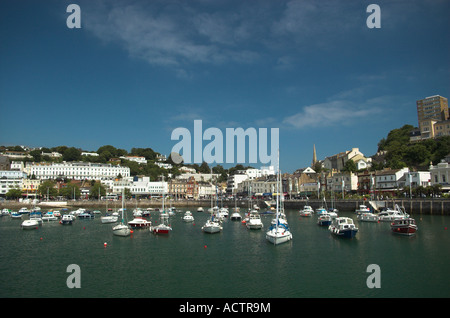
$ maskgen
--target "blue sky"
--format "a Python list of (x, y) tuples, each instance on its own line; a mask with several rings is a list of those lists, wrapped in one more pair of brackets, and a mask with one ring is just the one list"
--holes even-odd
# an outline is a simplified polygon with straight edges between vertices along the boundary
[[(416, 100), (436, 94), (450, 97), (449, 0), (376, 1), (352, 0), (341, 1), (273, 0), (235, 1), (229, 0), (153, 1), (23, 1), (1, 0), (0, 8), (0, 145), (54, 146), (65, 145), (94, 151), (107, 143), (130, 151), (132, 147), (150, 148), (168, 155), (177, 141), (171, 140), (171, 132), (179, 126), (193, 131), (194, 119), (202, 119), (203, 128), (216, 127), (225, 132), (225, 128), (280, 128), (280, 168), (288, 173), (311, 164), (313, 143), (319, 159), (356, 147), (368, 156), (376, 154), (378, 141), (392, 129), (408, 124), (417, 125)], [(66, 27), (67, 7), (72, 2), (81, 7), (81, 29), (70, 29)], [(366, 25), (367, 5), (377, 3), (381, 9), (381, 29), (369, 29)]]

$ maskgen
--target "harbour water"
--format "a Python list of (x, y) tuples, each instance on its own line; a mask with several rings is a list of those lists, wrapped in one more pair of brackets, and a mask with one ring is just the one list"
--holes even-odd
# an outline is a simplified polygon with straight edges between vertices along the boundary
[[(0, 217), (0, 298), (38, 297), (43, 298), (90, 297), (185, 298), (362, 298), (384, 297), (407, 298), (450, 297), (450, 228), (450, 217), (443, 215), (415, 215), (419, 230), (415, 236), (408, 237), (392, 234), (388, 223), (359, 223), (353, 211), (339, 212), (340, 216), (352, 217), (360, 230), (354, 239), (337, 238), (329, 233), (328, 228), (317, 226), (317, 216), (300, 217), (297, 210), (287, 210), (286, 214), (293, 236), (293, 241), (275, 246), (266, 241), (265, 235), (273, 216), (263, 216), (264, 230), (249, 230), (239, 221), (225, 220), (220, 234), (206, 234), (200, 229), (210, 214), (191, 209), (195, 219), (193, 223), (182, 222), (183, 211), (170, 218), (172, 232), (166, 236), (157, 236), (144, 229), (136, 229), (130, 237), (117, 237), (112, 234), (112, 224), (101, 224), (100, 215), (88, 220), (78, 219), (71, 225), (62, 225), (57, 222), (46, 222), (36, 230), (21, 230), (21, 221), (6, 216)], [(369, 288), (366, 281), (371, 273), (366, 270), (371, 263), (380, 267), (380, 288)], [(66, 271), (71, 263), (80, 267), (80, 288), (69, 288), (66, 281), (73, 271)], [(159, 214), (153, 211), (149, 219), (157, 222)], [(133, 219), (129, 208), (127, 220)]]

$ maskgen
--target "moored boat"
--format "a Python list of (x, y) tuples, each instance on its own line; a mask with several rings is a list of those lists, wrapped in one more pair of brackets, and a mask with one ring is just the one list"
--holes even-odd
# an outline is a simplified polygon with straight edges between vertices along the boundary
[(243, 218), (242, 217), (240, 213), (236, 211), (237, 212), (233, 212), (231, 215), (230, 219), (233, 221), (239, 221)]
[(360, 204), (358, 209), (355, 209), (355, 213), (359, 215), (359, 214), (364, 213), (370, 212), (370, 210), (366, 205), (362, 204), (361, 206)]
[(221, 231), (222, 229), (222, 227), (220, 223), (217, 219), (214, 218), (214, 215), (212, 215), (210, 219), (207, 220), (205, 224), (202, 228), (202, 231), (206, 233), (217, 233)]
[(369, 212), (362, 212), (364, 213), (360, 213), (357, 217), (358, 220), (364, 222), (379, 222), (379, 217), (377, 214)]
[(327, 226), (331, 225), (332, 219), (332, 217), (328, 214), (323, 214), (318, 217), (317, 225), (318, 224), (320, 226)]
[(381, 222), (391, 222), (395, 220), (408, 218), (409, 216), (404, 210), (397, 205), (396, 204), (394, 209), (392, 209), (388, 208), (382, 211), (378, 214), (380, 223)]
[(60, 219), (60, 224), (65, 225), (71, 225), (75, 220), (76, 219), (74, 215), (70, 214), (63, 214), (61, 220)]
[(151, 226), (152, 222), (145, 219), (142, 217), (136, 217), (131, 221), (127, 224), (133, 228), (142, 228)]
[(122, 208), (121, 210), (122, 214), (122, 218), (120, 223), (112, 228), (113, 234), (117, 236), (121, 236), (123, 237), (130, 236), (131, 232), (131, 230), (130, 226), (126, 225), (124, 222), (124, 199), (125, 195), (124, 188), (122, 190)]
[(53, 211), (49, 211), (42, 216), (42, 221), (56, 221), (59, 219), (54, 215)]
[(394, 220), (391, 224), (391, 229), (393, 233), (397, 234), (410, 236), (415, 234), (418, 228), (413, 218), (403, 218), (405, 219), (400, 219)]
[(194, 218), (191, 212), (190, 211), (186, 211), (182, 219), (183, 219), (184, 222), (193, 222), (194, 220)]
[(354, 238), (358, 231), (358, 229), (354, 224), (352, 219), (347, 217), (339, 217), (335, 219), (334, 219), (332, 223), (329, 227), (329, 231), (333, 234), (340, 237), (349, 238)]
[(261, 218), (259, 214), (256, 210), (251, 210), (249, 213), (248, 221), (246, 223), (246, 227), (249, 229), (254, 230), (258, 230), (263, 228), (263, 224), (261, 220)]
[(24, 220), (21, 225), (22, 229), (37, 229), (39, 224), (37, 220), (35, 219), (27, 219), (29, 220)]

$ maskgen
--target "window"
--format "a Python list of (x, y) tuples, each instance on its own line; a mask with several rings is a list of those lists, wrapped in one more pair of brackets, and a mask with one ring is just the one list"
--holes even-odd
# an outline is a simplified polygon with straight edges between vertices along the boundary
[(442, 175), (442, 182), (445, 183), (446, 183), (446, 179), (445, 175)]

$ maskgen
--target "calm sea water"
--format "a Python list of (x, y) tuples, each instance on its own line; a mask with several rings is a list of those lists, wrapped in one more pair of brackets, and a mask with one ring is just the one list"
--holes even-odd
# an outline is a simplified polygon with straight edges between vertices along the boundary
[[(397, 236), (390, 232), (389, 223), (360, 223), (353, 212), (340, 212), (340, 216), (351, 216), (359, 228), (356, 238), (350, 240), (332, 236), (327, 229), (316, 224), (317, 217), (301, 218), (296, 210), (285, 211), (294, 237), (291, 242), (276, 246), (270, 244), (264, 237), (273, 216), (262, 217), (266, 228), (260, 231), (249, 230), (239, 221), (225, 220), (221, 234), (205, 234), (200, 229), (210, 214), (194, 211), (195, 223), (182, 222), (182, 212), (171, 218), (172, 232), (167, 236), (156, 236), (145, 229), (135, 230), (131, 237), (119, 237), (112, 235), (112, 224), (102, 224), (98, 215), (92, 220), (79, 219), (72, 225), (61, 225), (57, 222), (45, 223), (36, 230), (21, 230), (21, 221), (5, 217), (0, 217), (0, 297), (121, 297), (172, 298), (232, 298), (363, 297), (450, 297), (450, 228), (450, 216), (415, 215), (419, 229), (414, 237)], [(371, 273), (366, 272), (368, 264), (380, 265), (381, 288), (369, 289), (365, 281)], [(66, 270), (69, 264), (80, 265), (81, 288), (67, 288), (66, 281), (71, 273)], [(158, 220), (158, 213), (153, 212), (150, 219)], [(129, 210), (128, 220), (133, 219)]]

